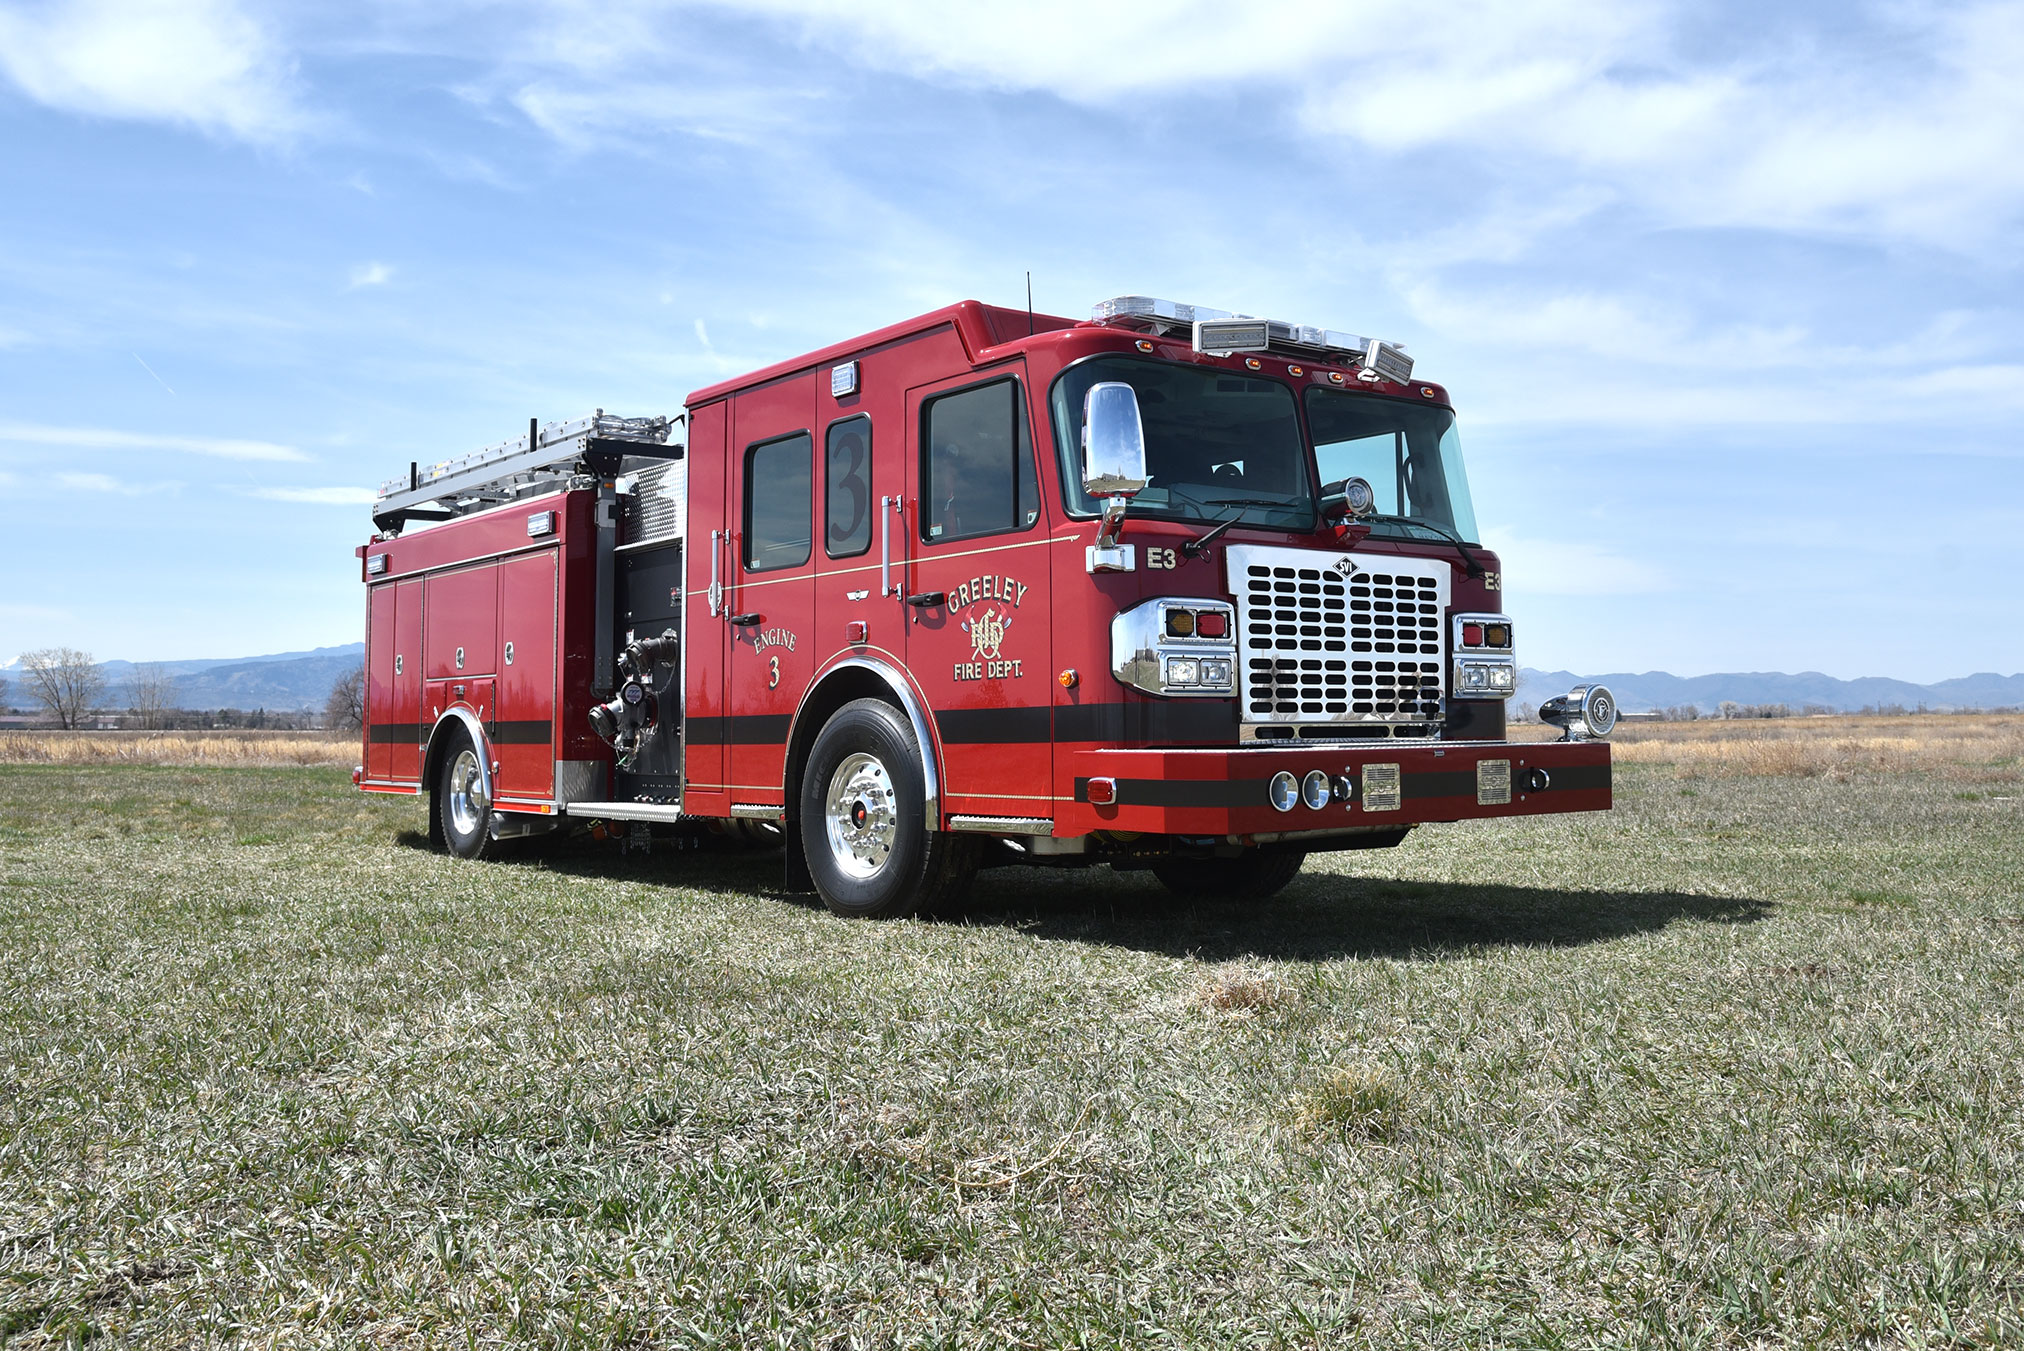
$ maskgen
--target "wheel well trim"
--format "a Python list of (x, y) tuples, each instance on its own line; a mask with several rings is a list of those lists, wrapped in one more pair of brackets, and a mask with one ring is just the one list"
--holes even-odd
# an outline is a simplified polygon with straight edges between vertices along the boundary
[(467, 732), (477, 753), (480, 784), (488, 805), (496, 801), (491, 774), (492, 750), (482, 724), (471, 710), (453, 706), (441, 715), (432, 730), (424, 761), (423, 786), (433, 794), (433, 783), (440, 764), (440, 747), (447, 743), (443, 729), (454, 723)]
[[(818, 679), (812, 682), (800, 701), (790, 723), (786, 745), (791, 748), (801, 727), (803, 712), (836, 674), (845, 670), (865, 670), (878, 676), (890, 690), (910, 722), (921, 749), (925, 808), (930, 830), (939, 828), (940, 779), (937, 748), (932, 725), (919, 698), (904, 675), (887, 663), (864, 657), (851, 657), (837, 662), (822, 672)], [(783, 764), (783, 801), (793, 769), (792, 764)]]

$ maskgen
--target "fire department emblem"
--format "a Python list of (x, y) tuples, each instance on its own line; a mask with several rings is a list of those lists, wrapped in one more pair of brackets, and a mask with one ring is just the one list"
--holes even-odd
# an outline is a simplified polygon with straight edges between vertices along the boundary
[(975, 656), (984, 661), (991, 661), (998, 658), (1005, 633), (1013, 621), (1007, 616), (1003, 616), (993, 609), (962, 622), (963, 629), (970, 635)]
[[(947, 595), (951, 612), (970, 611), (958, 624), (971, 641), (972, 651), (967, 659), (953, 662), (953, 678), (958, 681), (1017, 679), (1023, 677), (1022, 659), (1003, 656), (1001, 650), (1014, 613), (1029, 588), (1011, 577), (993, 574), (961, 582)], [(989, 608), (979, 610), (975, 607), (989, 600)]]

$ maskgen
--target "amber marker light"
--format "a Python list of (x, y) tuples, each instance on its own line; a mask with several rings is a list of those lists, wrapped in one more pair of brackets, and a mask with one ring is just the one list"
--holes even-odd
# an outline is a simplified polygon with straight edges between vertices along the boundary
[(1148, 340), (1141, 339), (1136, 342), (1136, 349), (1143, 353), (1150, 353), (1154, 351), (1154, 344)]
[(1262, 364), (1257, 358), (1246, 358), (1245, 364), (1248, 369), (1255, 371), (1262, 369)]
[(1288, 367), (1288, 374), (1294, 377), (1302, 377), (1305, 373), (1303, 367), (1295, 365)]
[(1346, 377), (1342, 372), (1339, 371), (1329, 372), (1329, 378), (1331, 382), (1339, 385), (1345, 383)]
[(1065, 668), (1057, 675), (1057, 682), (1065, 689), (1072, 689), (1079, 683), (1079, 677), (1077, 671), (1072, 668)]

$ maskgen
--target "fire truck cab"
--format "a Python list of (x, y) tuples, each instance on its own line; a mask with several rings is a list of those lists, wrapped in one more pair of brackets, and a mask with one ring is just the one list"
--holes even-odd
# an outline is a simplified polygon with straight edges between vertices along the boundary
[(1608, 809), (1613, 701), (1601, 686), (1579, 688), (1541, 711), (1565, 729), (1560, 742), (1507, 742), (1504, 710), (1518, 673), (1499, 560), (1480, 545), (1450, 401), (1397, 347), (1358, 336), (1137, 297), (1119, 297), (1081, 321), (966, 301), (692, 393), (677, 418), (592, 417), (546, 426), (459, 460), (416, 466), (381, 489), (372, 539), (357, 551), (368, 594), (365, 791), (432, 795), (431, 834), (460, 856), (567, 824), (743, 834), (783, 845), (788, 879), (846, 915), (892, 916), (956, 895), (985, 863), (1147, 868), (1177, 894), (1263, 896), (1287, 884), (1310, 852), (1389, 847), (1426, 822)]

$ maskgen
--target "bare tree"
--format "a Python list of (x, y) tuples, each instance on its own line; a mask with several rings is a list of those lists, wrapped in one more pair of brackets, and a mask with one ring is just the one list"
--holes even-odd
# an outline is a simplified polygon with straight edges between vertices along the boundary
[(64, 729), (75, 729), (101, 696), (105, 687), (104, 677), (89, 653), (67, 647), (57, 647), (22, 654), (20, 661), (27, 691), (50, 712)]
[(165, 713), (174, 705), (174, 679), (160, 663), (145, 663), (134, 667), (131, 689), (131, 703), (144, 728), (154, 730), (162, 725)]
[(8, 707), (7, 699), (8, 693), (8, 683), (4, 677), (0, 677), (0, 712), (4, 712)]
[(364, 675), (362, 667), (349, 669), (333, 686), (326, 702), (325, 721), (327, 727), (334, 730), (356, 731), (362, 729), (364, 717)]

